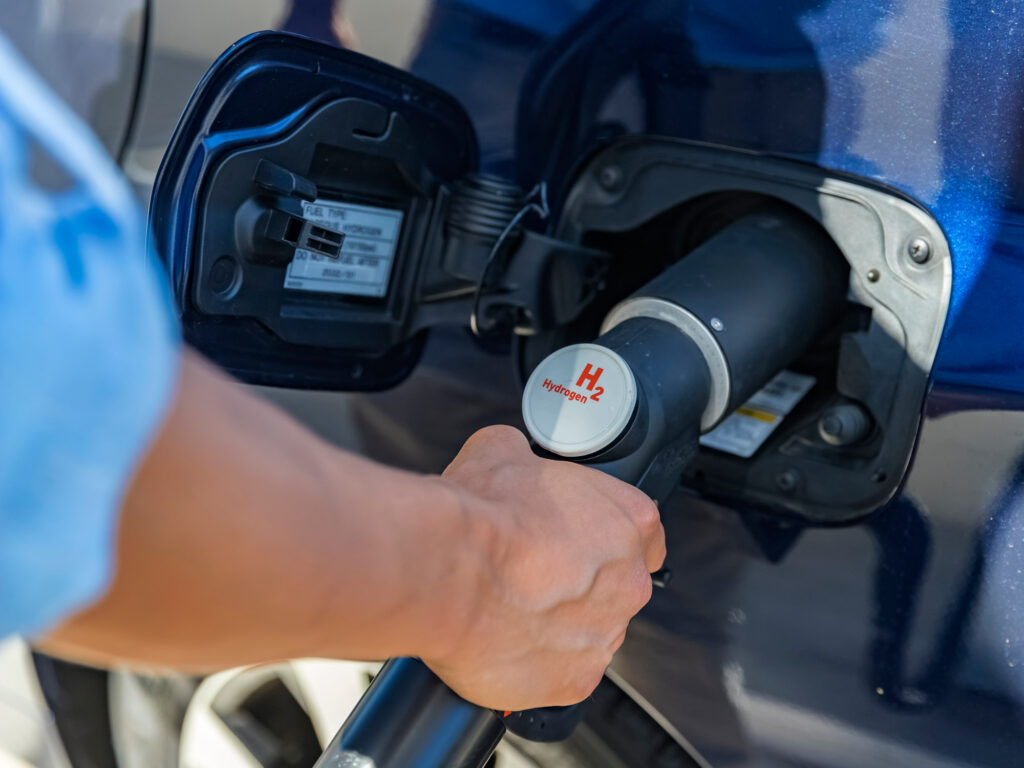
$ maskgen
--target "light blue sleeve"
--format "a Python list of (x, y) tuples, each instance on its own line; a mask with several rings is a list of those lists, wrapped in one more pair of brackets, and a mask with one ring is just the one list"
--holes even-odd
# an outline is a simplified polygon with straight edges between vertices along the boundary
[[(144, 219), (126, 183), (89, 130), (52, 93), (0, 35), (0, 635), (40, 632), (100, 595), (111, 577), (119, 506), (128, 481), (159, 426), (176, 384), (180, 344), (169, 295), (154, 261), (147, 256)], [(34, 178), (31, 161), (41, 155), (65, 177), (58, 191), (43, 188)]]

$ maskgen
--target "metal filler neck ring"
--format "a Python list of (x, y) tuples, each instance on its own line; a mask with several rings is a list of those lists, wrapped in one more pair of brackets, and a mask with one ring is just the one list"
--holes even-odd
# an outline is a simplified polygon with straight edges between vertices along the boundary
[(708, 432), (727, 415), (731, 391), (731, 376), (726, 356), (713, 331), (699, 318), (687, 309), (667, 300), (650, 297), (638, 297), (625, 300), (613, 308), (606, 318), (601, 329), (602, 334), (629, 320), (639, 318), (655, 319), (676, 327), (696, 344), (705, 360), (710, 376), (710, 392), (708, 402), (701, 417), (701, 432)]

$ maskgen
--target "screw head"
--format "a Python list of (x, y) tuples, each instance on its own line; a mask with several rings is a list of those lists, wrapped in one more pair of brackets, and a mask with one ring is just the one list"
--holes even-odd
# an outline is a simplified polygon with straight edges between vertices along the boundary
[(616, 189), (622, 183), (623, 177), (623, 173), (621, 168), (615, 165), (610, 165), (600, 169), (598, 180), (602, 187), (609, 190)]
[(827, 415), (822, 418), (819, 425), (820, 431), (824, 434), (837, 438), (841, 436), (843, 431), (843, 425), (841, 420), (837, 417), (833, 415)]
[(800, 474), (794, 469), (787, 469), (780, 472), (776, 475), (775, 482), (778, 489), (783, 492), (789, 494), (795, 492), (798, 488), (800, 484)]
[(722, 320), (716, 317), (710, 318), (710, 325), (713, 330), (720, 332), (725, 329), (725, 325)]
[(866, 273), (866, 277), (868, 281), (873, 283), (878, 281), (881, 277), (879, 270), (875, 269), (871, 269)]
[(923, 264), (927, 262), (931, 255), (931, 245), (926, 239), (919, 237), (911, 241), (908, 246), (908, 254), (913, 261), (918, 264)]
[(222, 300), (230, 300), (236, 295), (242, 279), (241, 269), (237, 261), (232, 256), (226, 255), (217, 259), (212, 266), (207, 277), (207, 283), (209, 290)]
[(863, 407), (851, 401), (832, 405), (827, 408), (821, 416), (818, 423), (819, 437), (826, 443), (835, 447), (840, 447), (853, 445), (862, 441), (869, 436), (873, 425), (871, 418)]

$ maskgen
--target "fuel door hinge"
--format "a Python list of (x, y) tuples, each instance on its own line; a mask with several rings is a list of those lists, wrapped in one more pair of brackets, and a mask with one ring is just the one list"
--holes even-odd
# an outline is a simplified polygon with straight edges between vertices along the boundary
[(446, 202), (441, 242), (436, 251), (437, 268), (427, 270), (420, 298), (424, 324), (432, 324), (436, 315), (433, 305), (457, 299), (461, 306), (469, 299), (469, 327), (480, 337), (512, 332), (524, 336), (559, 327), (577, 318), (601, 290), (612, 257), (606, 252), (551, 237), (528, 227), (547, 220), (549, 210), (543, 183), (526, 194), (516, 185), (494, 177), (471, 175), (445, 190)]

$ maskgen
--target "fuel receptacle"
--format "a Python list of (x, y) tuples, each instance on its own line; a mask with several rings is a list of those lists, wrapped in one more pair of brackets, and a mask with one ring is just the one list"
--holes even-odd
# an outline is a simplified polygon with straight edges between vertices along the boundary
[(769, 205), (730, 224), (611, 310), (596, 341), (559, 349), (540, 363), (527, 381), (523, 402), (524, 419), (532, 436), (548, 452), (586, 462), (638, 486), (657, 499), (672, 491), (684, 466), (697, 455), (700, 434), (713, 429), (835, 325), (840, 315), (847, 278), (847, 266), (833, 243), (813, 222), (786, 208)]
[[(949, 250), (940, 226), (921, 205), (869, 181), (830, 175), (827, 171), (779, 159), (651, 137), (632, 137), (597, 153), (579, 173), (559, 213), (554, 236), (608, 253), (611, 259), (601, 295), (572, 324), (519, 340), (518, 353), (527, 388), (524, 406), (531, 433), (543, 449), (597, 466), (659, 493), (683, 483), (707, 497), (813, 523), (833, 524), (856, 520), (881, 507), (898, 488), (913, 450), (929, 375), (946, 315), (951, 279)], [(629, 365), (636, 383), (636, 402), (627, 426), (570, 454), (544, 436), (558, 433), (594, 404), (572, 398), (582, 369), (563, 372), (563, 379), (533, 373), (557, 349), (582, 342), (610, 349)], [(909, 243), (928, 242), (928, 260), (914, 259)], [(562, 395), (539, 389), (549, 378)], [(612, 187), (603, 183), (611, 168), (618, 182)], [(556, 405), (540, 407), (550, 397)]]

